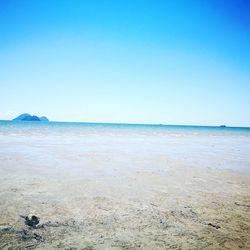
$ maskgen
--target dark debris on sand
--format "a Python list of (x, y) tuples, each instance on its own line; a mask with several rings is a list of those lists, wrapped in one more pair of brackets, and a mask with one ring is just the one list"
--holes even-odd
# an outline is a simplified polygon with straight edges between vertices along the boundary
[(23, 229), (21, 232), (21, 238), (24, 240), (33, 240), (33, 239), (39, 242), (43, 241), (43, 237), (42, 236), (38, 234), (33, 232), (30, 230)]
[(222, 228), (218, 225), (212, 224), (213, 223), (208, 223), (208, 225), (213, 227), (217, 229)]
[(20, 217), (24, 218), (25, 222), (24, 220), (25, 225), (30, 226), (28, 227), (36, 228), (39, 223), (39, 217), (38, 217), (34, 215), (33, 214), (30, 218), (27, 216), (23, 216), (21, 215)]

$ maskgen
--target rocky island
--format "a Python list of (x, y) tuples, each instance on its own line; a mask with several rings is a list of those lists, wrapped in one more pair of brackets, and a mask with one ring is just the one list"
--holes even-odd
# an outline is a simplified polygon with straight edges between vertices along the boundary
[(15, 121), (36, 121), (49, 122), (48, 118), (44, 116), (43, 116), (39, 118), (38, 116), (27, 114), (29, 113), (25, 113), (20, 115), (14, 119), (12, 120)]

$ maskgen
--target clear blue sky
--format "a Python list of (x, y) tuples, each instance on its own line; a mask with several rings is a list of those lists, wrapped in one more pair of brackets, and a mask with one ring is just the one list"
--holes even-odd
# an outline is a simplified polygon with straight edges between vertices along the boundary
[(29, 0), (0, 0), (0, 119), (11, 119), (18, 114), (26, 112), (39, 115), (45, 115), (52, 120), (73, 121), (185, 124), (250, 126), (250, 1), (246, 0), (175, 1), (145, 0), (88, 0)]

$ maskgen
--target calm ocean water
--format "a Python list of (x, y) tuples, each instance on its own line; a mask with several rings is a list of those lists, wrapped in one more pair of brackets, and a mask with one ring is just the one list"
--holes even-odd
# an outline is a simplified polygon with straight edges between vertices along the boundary
[(126, 124), (104, 123), (88, 123), (66, 122), (34, 122), (6, 121), (0, 120), (0, 135), (39, 135), (43, 134), (65, 135), (75, 135), (79, 136), (100, 134), (107, 135), (111, 134), (114, 135), (125, 134), (129, 135), (148, 136), (204, 136), (250, 136), (250, 128), (244, 127), (226, 127), (204, 126), (164, 125), (156, 125), (134, 124)]
[[(104, 171), (113, 171), (112, 169), (119, 168), (120, 174), (124, 171), (133, 171), (138, 168), (157, 168), (157, 164), (163, 161), (168, 160), (175, 161), (185, 166), (193, 166), (209, 168), (225, 169), (241, 171), (250, 171), (250, 128), (230, 127), (183, 126), (165, 125), (112, 124), (94, 123), (44, 122), (24, 122), (0, 121), (0, 154), (4, 159), (6, 155), (16, 156), (21, 155), (26, 158), (31, 159), (35, 162), (39, 161), (52, 167), (56, 164), (70, 166), (70, 171), (73, 171), (73, 165), (83, 160), (92, 162), (99, 161), (98, 175)], [(74, 169), (81, 169), (80, 165)]]

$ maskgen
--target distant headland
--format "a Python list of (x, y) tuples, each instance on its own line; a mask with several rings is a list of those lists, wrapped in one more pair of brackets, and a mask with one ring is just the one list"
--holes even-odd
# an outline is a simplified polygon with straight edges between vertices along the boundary
[(49, 122), (48, 118), (44, 116), (40, 117), (33, 115), (27, 114), (29, 113), (24, 113), (13, 119), (13, 121), (38, 121)]

